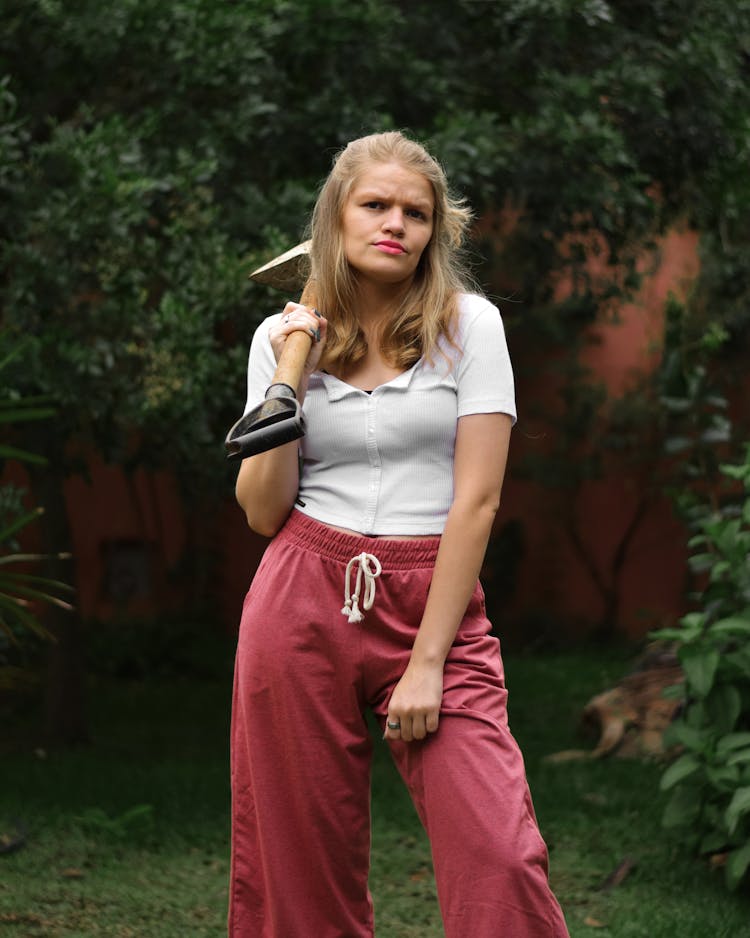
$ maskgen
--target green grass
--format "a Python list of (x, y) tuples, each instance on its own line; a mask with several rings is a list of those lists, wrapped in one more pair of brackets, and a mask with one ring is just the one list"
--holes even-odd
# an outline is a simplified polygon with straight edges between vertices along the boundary
[[(194, 681), (173, 679), (141, 681), (93, 680), (90, 692), (94, 746), (71, 753), (41, 753), (29, 728), (12, 727), (14, 737), (0, 753), (0, 836), (19, 820), (27, 827), (27, 843), (20, 851), (0, 857), (0, 936), (116, 936), (120, 938), (185, 938), (223, 935), (226, 914), (229, 832), (227, 740), (230, 689), (228, 680)], [(660, 829), (659, 766), (627, 761), (548, 763), (542, 759), (548, 753), (588, 744), (575, 736), (580, 709), (589, 697), (615, 681), (628, 666), (624, 658), (584, 652), (507, 658), (511, 725), (523, 748), (540, 825), (550, 846), (552, 882), (565, 910), (572, 937), (599, 936), (618, 938), (742, 938), (750, 935), (750, 898), (726, 893), (719, 873), (682, 854)], [(379, 938), (438, 938), (442, 935), (427, 843), (383, 746), (378, 745), (374, 769), (372, 887)], [(622, 884), (606, 892), (600, 886), (626, 856), (636, 864)]]

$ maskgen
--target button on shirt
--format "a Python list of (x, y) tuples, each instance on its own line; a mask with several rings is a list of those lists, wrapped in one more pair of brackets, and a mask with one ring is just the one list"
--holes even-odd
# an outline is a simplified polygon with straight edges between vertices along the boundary
[[(317, 371), (311, 375), (303, 406), (308, 431), (300, 442), (302, 461), (297, 509), (319, 521), (371, 535), (434, 535), (442, 532), (453, 497), (453, 458), (458, 418), (469, 414), (501, 412), (516, 418), (513, 375), (499, 310), (482, 296), (461, 294), (454, 345), (442, 338), (430, 361), (422, 357), (409, 369), (369, 394), (328, 374)], [(280, 313), (265, 320), (255, 333), (249, 357), (247, 411), (263, 400), (276, 366), (268, 335), (269, 326), (280, 319)]]

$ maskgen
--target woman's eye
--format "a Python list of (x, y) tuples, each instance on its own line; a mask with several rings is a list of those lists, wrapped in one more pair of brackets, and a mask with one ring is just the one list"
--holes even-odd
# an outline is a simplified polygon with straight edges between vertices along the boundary
[(365, 203), (365, 207), (375, 209), (382, 209), (385, 205), (380, 201), (372, 200)]
[(405, 213), (409, 216), (420, 220), (426, 220), (426, 214), (420, 210), (416, 209), (410, 209)]

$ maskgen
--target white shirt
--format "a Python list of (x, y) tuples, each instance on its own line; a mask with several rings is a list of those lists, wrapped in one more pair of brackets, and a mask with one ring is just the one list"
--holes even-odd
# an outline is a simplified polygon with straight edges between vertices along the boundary
[[(456, 338), (457, 349), (442, 338), (430, 362), (421, 357), (410, 369), (368, 393), (323, 372), (312, 373), (303, 406), (308, 433), (299, 441), (302, 458), (297, 509), (319, 521), (370, 535), (434, 535), (442, 532), (453, 497), (453, 460), (458, 417), (469, 414), (501, 412), (516, 417), (513, 375), (500, 313), (487, 299), (473, 294), (461, 294)], [(276, 366), (267, 330), (282, 314), (266, 318), (254, 334), (249, 357), (247, 411), (263, 400)]]

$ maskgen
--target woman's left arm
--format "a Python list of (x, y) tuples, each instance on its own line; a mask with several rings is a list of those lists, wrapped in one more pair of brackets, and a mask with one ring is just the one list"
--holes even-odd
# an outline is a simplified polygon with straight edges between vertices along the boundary
[(454, 496), (441, 539), (428, 598), (407, 669), (394, 690), (389, 703), (387, 722), (401, 722), (400, 732), (386, 729), (386, 738), (406, 740), (421, 739), (437, 729), (443, 690), (443, 672), (444, 664), (475, 587), (483, 561), (494, 518), (498, 508), (507, 459), (512, 421), (510, 416), (500, 413), (463, 415), (458, 421), (454, 461)]

